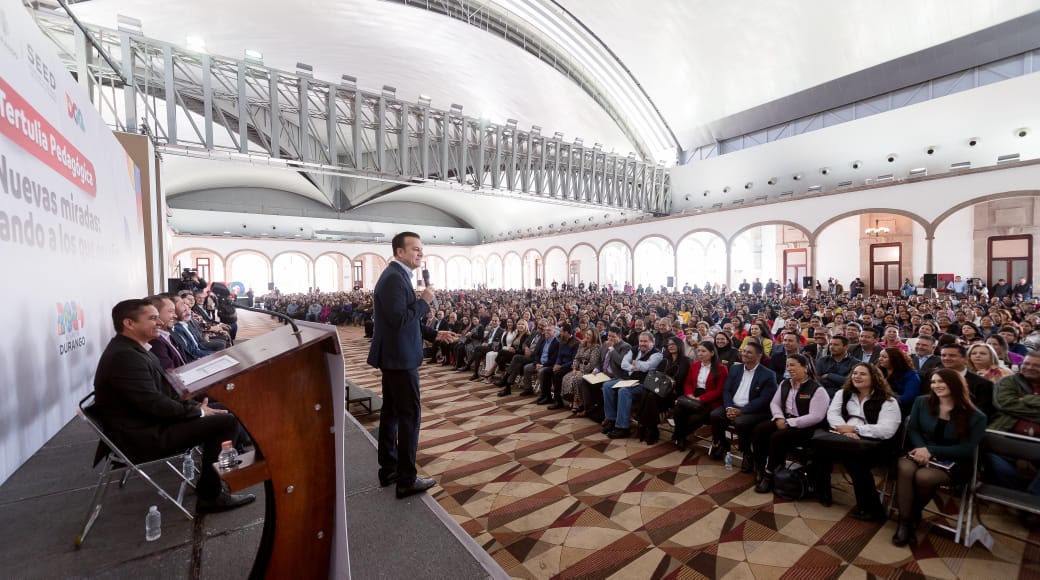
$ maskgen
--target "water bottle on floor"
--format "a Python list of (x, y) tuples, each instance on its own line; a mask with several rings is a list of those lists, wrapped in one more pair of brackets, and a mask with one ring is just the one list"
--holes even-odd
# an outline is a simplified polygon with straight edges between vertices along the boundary
[(156, 506), (152, 504), (146, 516), (145, 526), (146, 530), (146, 541), (153, 541), (158, 540), (161, 536), (161, 515)]
[(182, 464), (182, 475), (185, 480), (190, 482), (194, 479), (195, 473), (195, 464), (190, 452), (186, 453)]
[(236, 466), (238, 454), (231, 441), (226, 441), (222, 443), (222, 449), (218, 457), (218, 463), (219, 467), (222, 471), (226, 471), (230, 470)]
[(728, 471), (733, 471), (733, 457), (731, 452), (727, 452), (725, 456), (724, 463), (724, 469)]

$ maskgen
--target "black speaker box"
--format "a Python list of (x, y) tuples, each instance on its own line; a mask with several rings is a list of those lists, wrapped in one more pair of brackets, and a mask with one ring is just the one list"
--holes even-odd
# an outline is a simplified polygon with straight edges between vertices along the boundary
[(923, 282), (924, 288), (929, 289), (937, 289), (938, 285), (938, 275), (933, 273), (934, 274), (924, 274), (923, 278)]

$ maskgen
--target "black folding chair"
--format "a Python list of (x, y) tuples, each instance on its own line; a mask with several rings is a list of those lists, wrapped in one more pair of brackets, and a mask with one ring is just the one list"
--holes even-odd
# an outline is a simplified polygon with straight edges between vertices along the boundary
[[(92, 391), (78, 403), (77, 413), (94, 431), (100, 439), (94, 465), (101, 461), (102, 466), (87, 515), (82, 529), (75, 539), (75, 547), (80, 547), (99, 515), (110, 483), (116, 476), (120, 477), (120, 488), (125, 487), (130, 474), (136, 474), (154, 488), (160, 496), (176, 506), (190, 520), (195, 518), (182, 504), (187, 487), (192, 484), (192, 477), (185, 475), (183, 465), (186, 460), (192, 460), (192, 475), (196, 472), (191, 448), (180, 454), (141, 463), (133, 463), (112, 441), (105, 433), (93, 406), (94, 393)], [(146, 473), (143, 468), (165, 462), (181, 479), (177, 498), (172, 497)], [(171, 461), (179, 458), (181, 465), (175, 465)]]

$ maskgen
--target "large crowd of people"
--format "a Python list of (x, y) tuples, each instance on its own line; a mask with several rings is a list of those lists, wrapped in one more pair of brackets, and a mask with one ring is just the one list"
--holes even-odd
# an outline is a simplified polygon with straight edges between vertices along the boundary
[[(708, 292), (690, 287), (680, 294), (581, 287), (518, 291), (489, 290), (437, 291), (439, 307), (423, 323), (434, 330), (449, 330), (460, 337), (452, 343), (428, 343), (428, 364), (450, 365), (473, 380), (495, 383), (499, 396), (536, 397), (531, 403), (570, 409), (574, 417), (598, 420), (605, 435), (615, 440), (637, 435), (649, 444), (657, 444), (662, 420), (674, 421), (672, 445), (685, 451), (698, 428), (711, 426), (709, 457), (722, 461), (738, 446), (742, 471), (755, 474), (757, 492), (769, 493), (795, 448), (812, 453), (810, 485), (821, 504), (831, 504), (830, 477), (833, 464), (842, 463), (853, 482), (857, 504), (852, 516), (869, 521), (887, 518), (878, 498), (870, 468), (891, 464), (896, 474), (899, 523), (893, 543), (912, 544), (921, 513), (941, 485), (966, 483), (974, 471), (974, 454), (987, 428), (1040, 437), (1040, 327), (1037, 302), (1024, 279), (1012, 287), (1001, 281), (993, 288), (950, 285), (941, 292), (870, 295), (858, 278), (845, 289), (833, 281), (814, 290), (741, 284), (737, 292)], [(371, 296), (362, 291), (260, 297), (265, 306), (298, 317), (336, 324), (370, 324)], [(1040, 495), (1039, 458), (1010, 458), (991, 453), (981, 460), (986, 476), (1010, 487)]]

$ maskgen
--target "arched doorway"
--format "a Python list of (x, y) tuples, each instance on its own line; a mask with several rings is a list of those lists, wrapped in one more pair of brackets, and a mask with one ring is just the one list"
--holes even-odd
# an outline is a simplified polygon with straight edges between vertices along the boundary
[(520, 256), (513, 252), (507, 254), (503, 263), (503, 289), (509, 290), (522, 288), (522, 262)]
[(709, 285), (721, 285), (726, 283), (726, 249), (725, 242), (721, 236), (713, 232), (697, 231), (687, 234), (679, 243), (676, 250), (678, 266), (677, 278), (676, 282), (680, 289), (687, 285), (704, 289)]
[(312, 262), (310, 258), (304, 254), (296, 252), (285, 252), (276, 256), (273, 261), (273, 279), (275, 286), (285, 293), (301, 293), (306, 292), (313, 287)]
[(583, 243), (575, 246), (570, 253), (567, 274), (567, 282), (569, 286), (576, 287), (583, 282), (587, 285), (591, 282), (596, 281), (598, 277), (599, 268), (596, 250), (592, 246)]
[(447, 260), (446, 267), (446, 276), (445, 289), (464, 289), (473, 288), (472, 277), (472, 266), (469, 260), (460, 256), (455, 256)]
[(661, 287), (675, 288), (676, 284), (674, 267), (675, 261), (675, 251), (670, 241), (660, 236), (649, 236), (640, 241), (635, 247), (633, 261), (633, 267), (636, 285), (653, 288), (656, 293)]
[(496, 254), (492, 254), (487, 258), (486, 275), (486, 284), (489, 289), (503, 289), (503, 260)]
[(257, 294), (264, 294), (268, 289), (269, 282), (272, 280), (271, 263), (265, 255), (251, 251), (240, 251), (228, 256), (227, 263), (227, 272), (226, 283), (240, 282), (246, 288), (253, 288)]
[(558, 286), (567, 283), (567, 270), (568, 266), (566, 253), (560, 247), (555, 247), (547, 251), (545, 255), (543, 287), (550, 287), (555, 280)]
[(599, 286), (604, 287), (611, 285), (616, 289), (623, 288), (626, 283), (632, 281), (632, 253), (627, 245), (619, 241), (612, 241), (605, 244), (599, 252)]
[(543, 264), (541, 255), (536, 250), (528, 250), (524, 255), (523, 259), (522, 270), (523, 274), (522, 277), (523, 287), (528, 289), (542, 287), (545, 285), (543, 278)]

